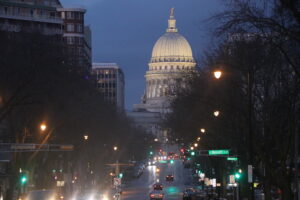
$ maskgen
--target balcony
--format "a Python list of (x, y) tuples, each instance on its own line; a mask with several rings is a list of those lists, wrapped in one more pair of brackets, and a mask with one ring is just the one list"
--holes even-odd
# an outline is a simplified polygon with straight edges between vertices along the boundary
[(0, 11), (0, 18), (3, 18), (17, 20), (31, 21), (40, 22), (48, 23), (61, 24), (63, 23), (63, 20), (61, 18), (57, 17), (52, 17), (43, 15), (39, 15), (23, 14), (23, 13), (21, 14), (9, 12)]

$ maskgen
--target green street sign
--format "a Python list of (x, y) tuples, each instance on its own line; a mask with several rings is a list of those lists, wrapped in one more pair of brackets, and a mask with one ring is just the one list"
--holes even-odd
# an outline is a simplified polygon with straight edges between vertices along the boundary
[(227, 160), (230, 161), (237, 161), (239, 159), (236, 157), (227, 157)]
[(229, 154), (229, 150), (209, 150), (209, 155), (228, 155)]
[(165, 160), (160, 160), (159, 163), (167, 163), (167, 161)]

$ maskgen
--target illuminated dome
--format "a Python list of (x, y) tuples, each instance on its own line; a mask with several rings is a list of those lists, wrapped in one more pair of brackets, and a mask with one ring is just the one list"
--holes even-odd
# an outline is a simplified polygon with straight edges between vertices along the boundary
[(165, 34), (160, 37), (154, 45), (151, 58), (148, 64), (149, 68), (145, 75), (146, 81), (146, 86), (144, 95), (142, 97), (142, 104), (139, 104), (134, 108), (139, 109), (144, 109), (150, 112), (155, 112), (164, 113), (170, 111), (170, 99), (176, 95), (176, 90), (179, 85), (183, 88), (185, 87), (185, 76), (196, 71), (196, 63), (193, 57), (191, 46), (185, 38), (179, 34), (176, 25), (176, 21), (174, 17), (174, 8), (172, 8), (168, 22), (168, 27)]
[(185, 38), (179, 34), (177, 29), (176, 28), (176, 20), (174, 19), (174, 15), (173, 10), (170, 17), (168, 21), (168, 25), (169, 25), (166, 33), (160, 37), (154, 46), (152, 53), (151, 62), (168, 62), (172, 61), (187, 62), (194, 62), (191, 46)]
[(152, 55), (151, 62), (155, 62), (174, 61), (184, 61), (189, 62), (187, 61), (193, 62), (194, 60), (193, 59), (192, 50), (187, 40), (177, 32), (168, 32), (161, 36), (154, 46), (152, 53)]

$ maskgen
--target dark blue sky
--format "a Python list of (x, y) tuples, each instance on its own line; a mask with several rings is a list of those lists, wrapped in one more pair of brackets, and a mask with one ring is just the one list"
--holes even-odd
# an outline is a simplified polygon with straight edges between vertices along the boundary
[(182, 35), (188, 40), (192, 47), (195, 59), (200, 59), (204, 50), (209, 47), (212, 42), (211, 32), (210, 31), (213, 26), (206, 21), (210, 16), (223, 9), (222, 4), (220, 0), (61, 0), (64, 7), (75, 7), (82, 6), (87, 9), (86, 18), (86, 24), (91, 26), (92, 32), (92, 40), (93, 62), (116, 62), (123, 70), (125, 74), (125, 82), (126, 86), (125, 93), (125, 103), (127, 109), (131, 109), (133, 104), (140, 102), (140, 98), (144, 91), (145, 82), (144, 75), (148, 68), (147, 64), (151, 56), (152, 48), (159, 37), (166, 31), (170, 7), (175, 7), (175, 17), (177, 20), (177, 27)]

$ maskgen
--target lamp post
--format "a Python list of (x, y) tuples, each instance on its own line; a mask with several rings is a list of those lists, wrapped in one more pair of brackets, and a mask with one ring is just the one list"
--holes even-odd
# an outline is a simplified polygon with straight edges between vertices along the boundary
[[(248, 149), (248, 181), (250, 193), (249, 198), (250, 196), (250, 200), (254, 200), (253, 178), (253, 164), (254, 160), (253, 153), (253, 139), (252, 120), (252, 111), (253, 113), (252, 106), (252, 100), (253, 76), (253, 71), (251, 67), (249, 65), (247, 72), (247, 88), (248, 108), (248, 133), (247, 137), (248, 145), (247, 143)], [(220, 79), (222, 75), (222, 71), (218, 69), (217, 69), (213, 72), (215, 79)], [(214, 114), (217, 117), (220, 113), (215, 111)]]
[(248, 153), (249, 151), (248, 160), (248, 179), (250, 194), (250, 200), (254, 200), (253, 177), (253, 161), (254, 163), (253, 156), (253, 140), (252, 121), (252, 96), (253, 78), (252, 72), (249, 68), (247, 74), (248, 97)]
[[(117, 158), (116, 159), (116, 164), (115, 173), (117, 177), (119, 174), (120, 169), (119, 171), (119, 165), (118, 158)], [(114, 152), (117, 152), (118, 148), (119, 147), (115, 146), (113, 148)], [(116, 154), (116, 158), (117, 156)]]

